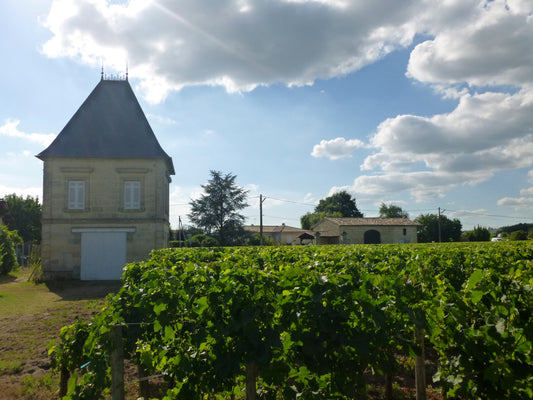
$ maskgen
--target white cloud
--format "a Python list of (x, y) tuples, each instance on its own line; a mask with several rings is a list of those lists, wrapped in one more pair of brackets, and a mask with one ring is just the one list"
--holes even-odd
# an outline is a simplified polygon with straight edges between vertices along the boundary
[[(355, 180), (354, 189), (376, 194), (391, 191), (408, 191), (419, 200), (433, 196), (436, 190), (441, 193), (457, 185), (478, 183), (491, 178), (496, 171), (530, 167), (533, 163), (533, 92), (524, 89), (514, 95), (502, 93), (467, 94), (461, 98), (458, 106), (451, 113), (426, 117), (403, 115), (388, 119), (379, 125), (377, 132), (370, 138), (370, 145), (378, 151), (367, 157), (360, 168), (364, 171), (378, 171), (378, 175), (370, 177), (360, 177)], [(417, 180), (421, 177), (432, 177), (422, 182)], [(367, 185), (370, 180), (372, 185), (363, 187), (363, 180)]]
[(147, 118), (157, 124), (164, 125), (175, 125), (177, 122), (173, 119), (169, 117), (155, 114), (146, 114)]
[(401, 192), (409, 192), (417, 202), (421, 202), (428, 201), (444, 197), (444, 193), (448, 190), (460, 184), (476, 184), (485, 180), (492, 176), (491, 172), (463, 173), (451, 173), (436, 171), (413, 171), (415, 172), (396, 173), (392, 172), (379, 175), (362, 175), (356, 178), (352, 185), (340, 187), (332, 187), (331, 192), (343, 190), (354, 193), (359, 197), (368, 199), (375, 198), (383, 199)]
[(332, 160), (338, 159), (351, 156), (351, 153), (356, 149), (364, 146), (363, 142), (357, 139), (346, 140), (344, 137), (340, 137), (330, 140), (323, 140), (318, 144), (314, 146), (311, 155), (318, 158), (321, 157), (326, 157)]
[(1, 185), (0, 183), (0, 198), (7, 196), (5, 195), (15, 194), (19, 196), (25, 197), (30, 196), (34, 198), (38, 198), (41, 203), (42, 199), (42, 187), (29, 187), (11, 186)]
[(435, 38), (419, 44), (412, 52), (408, 68), (408, 75), (422, 82), (433, 83), (457, 84), (465, 82), (472, 86), (505, 85), (529, 86), (533, 84), (533, 20), (531, 16), (531, 2), (528, 7), (525, 2), (514, 1), (494, 0), (477, 9), (471, 22), (460, 26), (449, 26), (436, 33)]
[(21, 132), (18, 127), (21, 121), (9, 119), (0, 127), (0, 135), (2, 135), (19, 138), (32, 142), (34, 142), (46, 147), (55, 139), (56, 135), (52, 134), (30, 133)]
[(533, 197), (526, 197), (514, 198), (506, 197), (499, 200), (498, 200), (497, 204), (500, 206), (508, 206), (512, 207), (516, 210), (518, 210), (533, 209)]
[[(139, 80), (139, 89), (149, 102), (162, 102), (169, 92), (193, 85), (224, 86), (228, 92), (249, 91), (257, 87), (280, 83), (290, 86), (310, 85), (318, 78), (326, 79), (351, 73), (378, 60), (396, 49), (410, 45), (418, 33), (429, 38), (413, 49), (407, 68), (407, 75), (416, 81), (431, 85), (444, 97), (457, 99), (458, 105), (452, 112), (428, 117), (416, 115), (400, 115), (382, 122), (370, 140), (374, 153), (368, 156), (361, 167), (367, 174), (357, 177), (350, 189), (371, 196), (408, 192), (418, 200), (443, 196), (446, 191), (458, 185), (473, 185), (491, 178), (496, 171), (532, 167), (533, 161), (533, 6), (530, 0), (450, 0), (442, 1), (352, 0), (219, 0), (211, 3), (168, 0), (150, 1), (132, 0), (120, 5), (111, 5), (105, 0), (55, 0), (45, 22), (53, 37), (43, 45), (42, 52), (50, 57), (69, 57), (97, 67), (103, 59), (106, 66), (123, 71), (127, 60), (130, 66), (130, 76)], [(333, 159), (347, 157), (364, 144), (356, 139), (337, 138), (323, 141), (313, 147), (312, 156)]]
[(350, 73), (377, 60), (397, 48), (409, 45), (417, 32), (427, 32), (428, 27), (464, 20), (478, 4), (476, 0), (448, 1), (438, 5), (439, 12), (435, 13), (435, 4), (422, 0), (414, 0), (407, 3), (394, 0), (357, 1), (337, 0), (220, 0), (208, 3), (167, 0), (151, 1), (130, 1), (120, 5), (110, 5), (104, 0), (55, 0), (44, 23), (54, 36), (43, 45), (42, 52), (50, 57), (68, 57), (96, 66), (103, 60), (106, 66), (122, 72), (127, 60), (130, 66), (130, 76), (141, 80), (140, 87), (149, 101), (160, 102), (171, 91), (192, 85), (223, 85), (229, 92), (251, 90), (258, 86), (279, 83), (298, 86), (312, 84), (316, 78), (329, 78)]

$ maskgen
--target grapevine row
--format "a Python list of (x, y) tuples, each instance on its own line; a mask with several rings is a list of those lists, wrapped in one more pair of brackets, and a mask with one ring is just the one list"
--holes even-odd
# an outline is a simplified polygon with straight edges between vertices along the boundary
[(143, 375), (161, 375), (167, 384), (166, 399), (203, 399), (207, 395), (224, 397), (243, 396), (245, 385), (265, 399), (349, 399), (364, 396), (367, 387), (365, 376), (370, 372), (391, 377), (398, 369), (398, 355), (415, 356), (420, 350), (414, 340), (414, 328), (422, 329), (439, 358), (439, 370), (433, 378), (449, 398), (533, 398), (533, 322), (533, 248), (531, 244), (490, 243), (486, 244), (440, 245), (324, 246), (253, 248), (178, 249), (154, 251), (148, 261), (127, 265), (120, 292), (108, 298), (107, 307), (89, 323), (81, 321), (62, 329), (60, 342), (52, 346), (50, 352), (54, 366), (73, 373), (65, 390), (69, 399), (96, 399), (110, 387), (108, 354), (112, 351), (111, 326), (122, 324), (124, 354), (138, 365)]

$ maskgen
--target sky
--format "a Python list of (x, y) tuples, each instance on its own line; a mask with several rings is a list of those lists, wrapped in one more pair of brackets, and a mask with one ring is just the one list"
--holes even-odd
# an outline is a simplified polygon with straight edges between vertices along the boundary
[(170, 187), (170, 216), (172, 228), (188, 224), (189, 202), (199, 197), (213, 170), (236, 175), (236, 183), (248, 191), (248, 207), (242, 211), (247, 224), (259, 224), (259, 196), (263, 195), (263, 224), (300, 227), (300, 216), (313, 211), (319, 200), (342, 190), (350, 192), (365, 217), (376, 217), (381, 203), (400, 205), (412, 217), (441, 212), (449, 218), (459, 218), (465, 230), (478, 225), (495, 228), (533, 220), (533, 0), (200, 0), (114, 0), (4, 0), (0, 2), (0, 73), (0, 197), (11, 193), (42, 198), (42, 162), (35, 157), (56, 137), (100, 80), (102, 66), (107, 77), (128, 75), (129, 81), (163, 149), (172, 157), (176, 171)]

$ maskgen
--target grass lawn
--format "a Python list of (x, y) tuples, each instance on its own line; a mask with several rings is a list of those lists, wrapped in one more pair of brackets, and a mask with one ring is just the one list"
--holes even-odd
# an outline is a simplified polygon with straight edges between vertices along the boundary
[(88, 320), (103, 307), (105, 295), (119, 289), (119, 282), (93, 282), (63, 281), (50, 284), (34, 284), (27, 281), (30, 269), (19, 269), (18, 271), (0, 278), (0, 398), (5, 399), (50, 399), (57, 398), (58, 384), (58, 376), (51, 376), (48, 349), (50, 341), (58, 338), (61, 327), (72, 323), (79, 318)]

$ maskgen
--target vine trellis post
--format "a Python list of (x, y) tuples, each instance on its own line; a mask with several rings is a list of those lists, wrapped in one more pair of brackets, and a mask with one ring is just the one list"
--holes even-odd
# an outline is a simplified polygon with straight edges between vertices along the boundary
[(426, 400), (426, 385), (425, 362), (424, 337), (424, 329), (419, 327), (415, 327), (415, 345), (419, 352), (415, 360), (415, 374), (416, 396), (416, 400)]
[(110, 355), (111, 373), (111, 392), (112, 400), (124, 400), (125, 396), (124, 383), (124, 359), (122, 337), (122, 325), (113, 325), (111, 328), (112, 341), (113, 345), (113, 349)]

